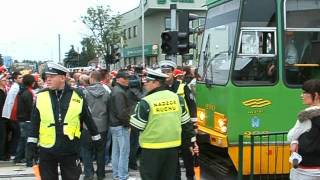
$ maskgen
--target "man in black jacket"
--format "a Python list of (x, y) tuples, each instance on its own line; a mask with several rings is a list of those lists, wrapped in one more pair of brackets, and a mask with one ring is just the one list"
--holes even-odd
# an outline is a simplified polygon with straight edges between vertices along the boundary
[[(30, 131), (31, 125), (31, 113), (33, 104), (34, 96), (33, 87), (35, 83), (35, 79), (33, 75), (29, 74), (27, 74), (23, 76), (22, 84), (23, 83), (17, 96), (18, 98), (18, 106), (17, 119), (19, 124), (20, 130), (20, 136), (17, 148), (16, 156), (14, 160), (15, 163), (21, 163), (25, 156), (25, 153), (27, 138)], [(31, 167), (32, 165), (32, 159), (26, 159), (27, 167)]]
[(125, 180), (128, 179), (128, 161), (130, 149), (129, 135), (129, 131), (130, 107), (127, 94), (129, 81), (128, 79), (129, 75), (126, 70), (119, 70), (116, 76), (116, 85), (112, 90), (110, 104), (110, 129), (112, 136), (112, 161), (113, 179)]
[(58, 180), (58, 166), (60, 166), (62, 179), (69, 180), (78, 180), (81, 173), (81, 168), (79, 156), (80, 142), (80, 131), (83, 120), (92, 136), (93, 141), (101, 144), (101, 137), (97, 130), (96, 126), (92, 119), (91, 114), (85, 100), (76, 89), (71, 88), (70, 86), (66, 84), (66, 75), (68, 69), (56, 63), (47, 63), (46, 76), (48, 88), (43, 90), (38, 93), (35, 105), (33, 110), (31, 119), (32, 129), (28, 138), (27, 151), (27, 156), (34, 159), (37, 149), (37, 145), (39, 142), (39, 165), (41, 177), (42, 180)]

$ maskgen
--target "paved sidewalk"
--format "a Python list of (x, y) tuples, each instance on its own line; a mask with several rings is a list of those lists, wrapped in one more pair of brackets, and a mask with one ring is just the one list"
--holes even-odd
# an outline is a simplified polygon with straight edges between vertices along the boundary
[[(0, 161), (0, 180), (33, 180), (35, 179), (32, 168), (31, 167), (27, 167), (23, 165), (14, 165), (13, 162), (9, 161)], [(106, 176), (105, 180), (112, 180), (112, 170), (111, 166), (107, 166), (105, 167), (106, 171)], [(136, 179), (137, 180), (141, 180), (140, 176), (139, 171), (131, 171), (130, 169), (129, 176)], [(186, 180), (185, 175), (185, 169), (181, 168), (182, 174), (182, 180)], [(80, 180), (83, 180), (84, 174), (82, 174), (80, 178)]]
[[(34, 177), (33, 171), (31, 167), (27, 167), (22, 165), (14, 165), (12, 162), (8, 161), (0, 161), (0, 180), (32, 180), (36, 179)], [(106, 180), (111, 180), (112, 178), (112, 170), (110, 166), (106, 166)], [(140, 176), (138, 171), (131, 171), (129, 172), (130, 176), (136, 178), (136, 180), (140, 180)], [(82, 180), (84, 175), (82, 173), (80, 180)]]

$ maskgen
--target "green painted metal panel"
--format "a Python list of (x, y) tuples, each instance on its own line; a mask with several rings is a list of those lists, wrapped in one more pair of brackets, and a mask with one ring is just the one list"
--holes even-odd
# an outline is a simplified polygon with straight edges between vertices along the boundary
[[(142, 56), (142, 47), (140, 46), (141, 47), (125, 48), (123, 50), (123, 56), (124, 58), (131, 57), (135, 57)], [(158, 45), (145, 45), (144, 49), (145, 51), (145, 56), (157, 56), (159, 52)]]
[[(285, 87), (280, 83), (275, 86), (253, 87), (237, 87), (229, 83), (226, 87), (222, 86), (216, 86), (209, 88), (202, 84), (198, 84), (196, 93), (200, 95), (197, 98), (198, 107), (206, 109), (207, 117), (207, 127), (210, 128), (214, 127), (213, 120), (213, 113), (218, 112), (226, 115), (228, 122), (228, 137), (229, 143), (237, 143), (239, 134), (243, 134), (263, 132), (287, 131), (293, 126), (296, 120), (296, 115), (302, 108), (302, 104), (300, 98), (301, 91), (298, 89), (289, 89)], [(256, 105), (263, 104), (264, 101), (267, 105), (260, 107), (253, 107)], [(244, 103), (250, 100), (254, 100), (250, 103)], [(213, 107), (213, 109), (206, 107)], [(272, 104), (268, 104), (269, 101)]]

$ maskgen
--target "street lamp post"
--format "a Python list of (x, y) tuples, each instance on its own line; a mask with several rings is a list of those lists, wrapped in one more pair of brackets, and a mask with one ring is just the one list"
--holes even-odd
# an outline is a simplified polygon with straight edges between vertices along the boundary
[(142, 26), (141, 24), (142, 34), (141, 32), (142, 36), (142, 40), (141, 38), (142, 42), (142, 63), (145, 67), (145, 56), (144, 41), (145, 41), (144, 38), (144, 5), (143, 1), (145, 0), (141, 0), (141, 12)]
[(61, 63), (61, 47), (60, 42), (61, 44), (60, 40), (61, 42), (61, 37), (59, 33), (58, 36), (58, 54), (59, 58), (58, 56), (59, 63)]

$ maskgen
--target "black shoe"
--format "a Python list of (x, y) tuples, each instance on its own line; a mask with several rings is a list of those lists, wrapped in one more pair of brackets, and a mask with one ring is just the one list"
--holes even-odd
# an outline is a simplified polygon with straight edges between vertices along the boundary
[(24, 159), (14, 159), (14, 161), (12, 162), (17, 163), (26, 163), (26, 160)]
[(9, 158), (8, 158), (2, 157), (4, 158), (0, 158), (0, 161), (9, 161)]
[(129, 164), (129, 169), (134, 170), (138, 170), (138, 168), (137, 164), (133, 165), (135, 164)]
[(84, 176), (83, 180), (93, 180), (95, 178), (92, 176)]
[(97, 180), (104, 180), (105, 177), (97, 177)]

